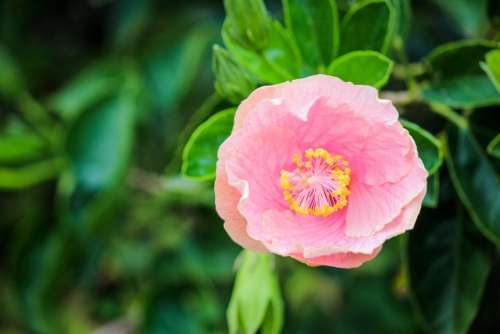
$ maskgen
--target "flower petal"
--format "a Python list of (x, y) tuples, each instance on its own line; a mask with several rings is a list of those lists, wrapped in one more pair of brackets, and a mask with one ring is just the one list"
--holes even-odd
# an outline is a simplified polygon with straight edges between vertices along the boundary
[(351, 252), (341, 253), (335, 253), (323, 256), (316, 257), (312, 258), (304, 258), (301, 254), (296, 255), (292, 255), (293, 258), (306, 264), (310, 266), (318, 266), (322, 265), (335, 267), (340, 268), (355, 268), (360, 266), (364, 263), (376, 257), (382, 248), (383, 247), (379, 247), (369, 254), (355, 253)]
[(402, 208), (404, 207), (414, 199), (426, 188), (426, 183), (427, 171), (417, 156), (416, 160), (411, 170), (403, 179), (396, 183), (387, 183), (375, 186), (368, 185), (353, 177), (350, 187), (351, 195), (349, 195), (346, 219), (346, 235), (353, 237), (369, 236), (380, 230), (386, 225), (393, 221), (401, 212)]
[(238, 244), (245, 248), (255, 251), (263, 252), (267, 250), (262, 243), (249, 237), (246, 231), (247, 222), (241, 215), (237, 209), (237, 207), (241, 194), (237, 189), (229, 185), (227, 181), (227, 178), (222, 168), (217, 168), (217, 174), (214, 187), (215, 187), (215, 200), (216, 210), (220, 217), (225, 221), (224, 226), (225, 229), (231, 238)]

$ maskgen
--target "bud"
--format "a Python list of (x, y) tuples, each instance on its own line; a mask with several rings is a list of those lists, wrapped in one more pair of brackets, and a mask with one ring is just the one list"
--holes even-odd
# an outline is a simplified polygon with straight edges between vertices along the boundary
[(230, 34), (244, 46), (250, 48), (257, 50), (261, 50), (266, 46), (271, 28), (271, 19), (264, 4), (263, 0), (224, 0), (224, 4), (226, 12), (227, 18), (231, 23), (231, 27)]
[(248, 251), (243, 251), (239, 257), (241, 261), (227, 313), (229, 329), (230, 334), (243, 333), (256, 333), (260, 330), (261, 333), (276, 334), (280, 333), (283, 322), (283, 303), (275, 270), (272, 255), (270, 254), (255, 253)]
[(223, 97), (233, 103), (237, 104), (251, 93), (256, 87), (256, 83), (249, 72), (235, 60), (229, 52), (216, 44), (213, 48), (213, 70), (216, 79), (215, 86), (216, 91)]

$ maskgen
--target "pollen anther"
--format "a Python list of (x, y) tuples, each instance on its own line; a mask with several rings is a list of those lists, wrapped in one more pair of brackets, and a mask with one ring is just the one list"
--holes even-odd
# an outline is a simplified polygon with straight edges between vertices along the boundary
[(304, 151), (303, 157), (297, 153), (292, 156), (292, 160), (296, 167), (294, 170), (282, 170), (280, 177), (280, 185), (283, 190), (283, 197), (289, 205), (292, 210), (298, 214), (303, 215), (321, 216), (325, 217), (341, 209), (347, 205), (347, 199), (350, 193), (349, 186), (351, 179), (351, 170), (347, 161), (341, 155), (332, 155), (326, 150), (322, 148), (314, 149), (310, 148)]

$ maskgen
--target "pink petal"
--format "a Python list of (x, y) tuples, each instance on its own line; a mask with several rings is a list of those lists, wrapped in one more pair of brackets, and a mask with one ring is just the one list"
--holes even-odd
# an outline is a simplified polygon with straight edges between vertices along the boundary
[(365, 184), (356, 178), (353, 178), (350, 185), (351, 195), (349, 196), (346, 219), (346, 235), (354, 237), (369, 236), (380, 230), (386, 225), (395, 219), (400, 213), (402, 208), (407, 205), (425, 189), (427, 173), (420, 160), (416, 158), (417, 162), (415, 162), (411, 170), (403, 179), (396, 183), (386, 183), (381, 185), (373, 186)]
[(227, 178), (222, 168), (217, 168), (217, 174), (215, 182), (215, 201), (217, 213), (225, 221), (224, 226), (225, 229), (231, 238), (242, 247), (255, 251), (264, 252), (268, 250), (263, 246), (261, 242), (255, 240), (249, 237), (246, 231), (247, 222), (241, 215), (237, 209), (238, 202), (241, 196), (240, 192), (235, 188), (230, 186), (227, 182)]
[(355, 268), (372, 259), (377, 256), (380, 251), (382, 247), (379, 247), (370, 254), (355, 253), (351, 252), (343, 253), (336, 253), (328, 255), (311, 258), (305, 258), (299, 254), (297, 255), (292, 255), (292, 257), (310, 266), (321, 266), (319, 265), (330, 266), (340, 268)]
[(244, 125), (246, 117), (254, 111), (257, 104), (265, 100), (271, 100), (276, 102), (285, 103), (289, 106), (292, 112), (299, 115), (304, 113), (318, 99), (324, 97), (328, 98), (332, 103), (341, 103), (347, 105), (359, 115), (371, 121), (392, 124), (397, 121), (398, 114), (390, 101), (379, 99), (377, 90), (369, 86), (357, 85), (342, 81), (337, 78), (325, 75), (318, 74), (310, 77), (295, 80), (271, 86), (265, 86), (256, 90), (245, 100), (240, 105), (235, 117), (235, 130), (239, 130)]

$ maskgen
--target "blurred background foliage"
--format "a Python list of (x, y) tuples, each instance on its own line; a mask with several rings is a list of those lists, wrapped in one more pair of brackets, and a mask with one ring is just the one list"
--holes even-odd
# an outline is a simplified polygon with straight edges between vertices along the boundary
[[(443, 0), (389, 1), (394, 10), (394, 40), (362, 41), (348, 36), (364, 36), (344, 19), (351, 8), (364, 1), (337, 0), (338, 15), (348, 42), (336, 44), (300, 55), (297, 50), (291, 52), (304, 60), (303, 67), (279, 58), (279, 53), (268, 52), (271, 61), (287, 69), (274, 73), (263, 71), (260, 77), (242, 71), (226, 49), (212, 45), (228, 45), (230, 27), (227, 22), (221, 35), (225, 14), (222, 1), (98, 0), (58, 1), (0, 0), (0, 333), (227, 333), (226, 314), (235, 277), (235, 260), (241, 249), (227, 237), (213, 207), (212, 182), (200, 182), (181, 176), (182, 150), (195, 128), (220, 109), (231, 116), (233, 106), (258, 85), (309, 74), (322, 69), (341, 76), (349, 70), (338, 57), (331, 65), (332, 53), (343, 55), (370, 43), (386, 56), (376, 58), (391, 76), (382, 75), (370, 84), (385, 88), (400, 104), (405, 117), (442, 138), (450, 107), (463, 109), (471, 130), (465, 132), (447, 125), (448, 150), (466, 154), (447, 154), (448, 169), (443, 168), (431, 178), (426, 208), (410, 236), (390, 240), (376, 259), (358, 269), (309, 268), (290, 259), (263, 259), (263, 266), (277, 269), (282, 300), (270, 292), (271, 308), (285, 310), (283, 333), (466, 333), (498, 332), (500, 261), (492, 241), (498, 242), (498, 162), (499, 140), (498, 100), (494, 90), (482, 95), (466, 87), (464, 94), (448, 95), (463, 86), (460, 68), (481, 87), (492, 85), (469, 68), (472, 58), (485, 61), (490, 79), (498, 72), (498, 58), (484, 59), (483, 53), (431, 58), (432, 71), (422, 73), (420, 61), (442, 43), (464, 39), (488, 38), (480, 48), (493, 49), (500, 38), (500, 4), (496, 1)], [(420, 93), (429, 106), (415, 98), (407, 104), (397, 93), (411, 91), (415, 82), (404, 78), (412, 71), (430, 82)], [(304, 44), (311, 43), (292, 21), (284, 20), (280, 1), (265, 1), (269, 12), (288, 26)], [(237, 279), (231, 304), (253, 308), (239, 286), (253, 287)], [(457, 199), (449, 174), (466, 183), (457, 187), (467, 211)], [(191, 167), (194, 173), (213, 164), (210, 157)], [(252, 44), (265, 42), (255, 30), (253, 40), (239, 42)], [(414, 125), (408, 126), (413, 136), (427, 136)], [(233, 72), (245, 79), (231, 87)], [(240, 274), (247, 270), (248, 254), (243, 256)], [(255, 278), (277, 283), (264, 272)], [(226, 134), (217, 132), (206, 137), (222, 140)], [(383, 17), (383, 12), (368, 11), (368, 17)], [(251, 24), (263, 21), (268, 19), (256, 16)], [(197, 157), (207, 153), (198, 146)], [(316, 33), (325, 27), (310, 26)], [(229, 319), (236, 306), (229, 306)], [(212, 67), (218, 75), (215, 85)], [(479, 191), (487, 195), (473, 197)]]

